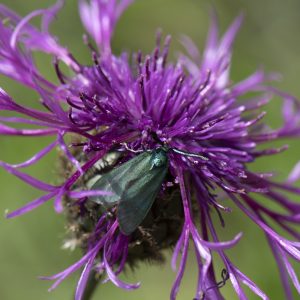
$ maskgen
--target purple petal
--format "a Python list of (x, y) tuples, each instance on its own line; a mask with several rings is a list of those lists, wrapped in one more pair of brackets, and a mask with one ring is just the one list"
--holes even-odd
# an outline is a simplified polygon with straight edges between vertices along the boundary
[(75, 296), (75, 300), (81, 300), (83, 296), (87, 282), (89, 278), (90, 273), (94, 263), (96, 254), (94, 255), (92, 256), (87, 263), (84, 268), (84, 269), (81, 274), (79, 281), (78, 280)]
[(295, 166), (289, 175), (288, 178), (287, 182), (290, 184), (295, 183), (298, 179), (299, 181), (300, 175), (300, 160)]
[(283, 250), (280, 249), (279, 251), (280, 251), (282, 258), (283, 262), (288, 273), (292, 281), (292, 282), (300, 295), (300, 284), (297, 276), (293, 267), (286, 256)]
[(293, 293), (290, 284), (287, 272), (277, 245), (275, 242), (274, 244), (271, 238), (267, 236), (267, 239), (274, 256), (275, 259), (279, 270), (279, 275), (280, 275), (283, 286), (287, 300), (294, 300)]
[(177, 259), (181, 250), (182, 246), (183, 247), (185, 233), (187, 228), (183, 227), (180, 237), (177, 242), (175, 248), (173, 252), (171, 263), (171, 268), (172, 266), (173, 271), (176, 271), (177, 267), (176, 268)]
[(57, 145), (57, 141), (54, 142), (50, 144), (42, 150), (26, 161), (22, 163), (18, 164), (11, 165), (12, 168), (24, 168), (32, 165), (36, 163), (46, 155)]
[(7, 125), (0, 124), (0, 134), (3, 135), (22, 136), (45, 136), (58, 134), (56, 129), (16, 129), (11, 127), (5, 126)]
[(59, 133), (58, 136), (58, 143), (60, 147), (70, 162), (72, 162), (72, 163), (80, 173), (81, 175), (84, 174), (84, 173), (78, 160), (72, 155), (63, 139), (63, 133)]
[(5, 170), (14, 175), (23, 181), (32, 186), (40, 190), (46, 191), (50, 192), (57, 188), (56, 187), (45, 183), (29, 175), (23, 173), (19, 171), (12, 166), (3, 162), (0, 161), (0, 167), (3, 167)]
[(88, 0), (79, 0), (79, 10), (81, 19), (83, 24), (88, 32), (94, 39), (99, 49), (106, 53), (110, 53), (110, 42), (116, 23), (120, 16), (127, 7), (129, 5), (134, 1), (132, 0), (121, 0), (119, 4), (118, 1), (108, 1)]
[(57, 213), (60, 214), (62, 213), (64, 208), (63, 205), (63, 196), (66, 192), (64, 188), (65, 187), (62, 187), (57, 194), (54, 200), (54, 208)]
[(18, 41), (18, 37), (22, 30), (25, 25), (26, 27), (27, 23), (29, 23), (31, 19), (37, 16), (41, 15), (46, 11), (41, 9), (42, 10), (38, 10), (34, 11), (21, 20), (16, 27), (12, 35), (10, 40), (10, 44), (11, 48), (15, 50)]
[(222, 242), (218, 242), (218, 243), (206, 241), (202, 240), (202, 244), (212, 250), (223, 250), (231, 248), (237, 244), (241, 238), (243, 234), (242, 233), (238, 233), (231, 241)]
[(6, 214), (6, 218), (12, 218), (23, 215), (24, 214), (29, 212), (43, 204), (55, 196), (55, 192), (45, 195), (42, 196), (20, 208), (10, 213)]
[(177, 272), (176, 278), (173, 285), (171, 292), (170, 298), (171, 300), (175, 300), (178, 292), (181, 281), (183, 277), (187, 260), (188, 255), (189, 235), (189, 231), (187, 227), (184, 232), (184, 242), (182, 251), (182, 255), (179, 267), (179, 269)]
[(84, 190), (82, 191), (72, 191), (68, 192), (68, 194), (71, 198), (78, 199), (82, 198), (87, 197), (101, 196), (112, 195), (112, 193), (107, 191), (97, 190)]
[(136, 289), (140, 287), (140, 283), (131, 284), (127, 283), (124, 282), (119, 279), (115, 274), (109, 265), (105, 256), (104, 254), (103, 258), (106, 271), (109, 278), (116, 286), (121, 288), (124, 289), (130, 290), (132, 289)]
[(265, 293), (260, 289), (259, 289), (257, 285), (247, 277), (241, 272), (237, 269), (236, 268), (236, 272), (238, 276), (239, 276), (241, 281), (246, 285), (258, 296), (262, 299), (265, 300), (269, 300), (269, 299)]
[(220, 42), (219, 48), (220, 53), (224, 53), (224, 54), (228, 53), (228, 52), (232, 46), (233, 42), (240, 27), (243, 21), (243, 15), (240, 15), (240, 16), (236, 18), (227, 31), (224, 35)]

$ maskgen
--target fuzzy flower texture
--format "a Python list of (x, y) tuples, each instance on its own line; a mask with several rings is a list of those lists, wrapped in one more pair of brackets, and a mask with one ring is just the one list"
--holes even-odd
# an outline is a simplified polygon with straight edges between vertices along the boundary
[[(287, 300), (293, 299), (293, 284), (300, 295), (300, 284), (290, 259), (300, 261), (300, 235), (296, 227), (300, 221), (300, 205), (287, 197), (300, 194), (300, 189), (293, 185), (300, 175), (300, 165), (296, 166), (286, 182), (278, 183), (272, 179), (272, 173), (254, 173), (248, 169), (248, 164), (261, 157), (276, 154), (286, 149), (262, 148), (261, 144), (282, 138), (299, 136), (299, 104), (296, 99), (270, 86), (275, 77), (259, 70), (240, 82), (233, 84), (229, 77), (232, 45), (242, 20), (239, 16), (223, 36), (219, 38), (217, 22), (214, 15), (202, 57), (189, 38), (182, 39), (187, 54), (181, 54), (176, 64), (168, 61), (170, 37), (163, 39), (158, 32), (154, 51), (149, 54), (135, 53), (131, 55), (125, 52), (117, 56), (112, 53), (111, 40), (118, 19), (133, 0), (79, 0), (80, 17), (87, 32), (83, 42), (91, 51), (90, 62), (82, 64), (49, 33), (49, 26), (64, 2), (59, 0), (55, 5), (47, 9), (37, 10), (22, 18), (4, 5), (0, 5), (0, 72), (39, 94), (39, 100), (34, 107), (13, 99), (1, 88), (0, 93), (0, 134), (8, 136), (53, 137), (53, 142), (23, 163), (11, 164), (1, 161), (0, 166), (33, 187), (43, 192), (43, 196), (6, 215), (11, 218), (27, 213), (48, 201), (54, 201), (54, 208), (59, 213), (64, 212), (69, 226), (65, 247), (80, 247), (84, 251), (81, 259), (60, 273), (43, 279), (54, 280), (53, 289), (75, 271), (83, 269), (75, 293), (75, 300), (88, 299), (85, 295), (93, 280), (95, 284), (110, 281), (120, 288), (129, 290), (138, 288), (139, 284), (132, 284), (121, 281), (117, 276), (128, 267), (132, 267), (142, 261), (162, 262), (164, 249), (173, 249), (172, 267), (176, 275), (169, 299), (176, 299), (186, 266), (189, 249), (194, 251), (198, 267), (198, 276), (194, 299), (223, 299), (221, 286), (231, 283), (239, 299), (248, 299), (243, 289), (245, 285), (262, 299), (268, 299), (267, 295), (229, 259), (226, 250), (236, 245), (243, 235), (239, 233), (229, 241), (222, 241), (216, 232), (215, 221), (225, 227), (223, 215), (232, 212), (223, 202), (229, 201), (259, 227), (264, 233), (277, 264)], [(60, 185), (53, 185), (26, 174), (23, 169), (37, 163), (54, 148), (58, 148), (63, 180)], [(274, 96), (282, 98), (283, 126), (274, 130), (261, 123), (265, 113), (261, 110)], [(154, 152), (162, 148), (168, 162), (163, 179), (148, 179), (154, 172), (153, 167), (146, 169), (146, 157), (138, 164), (136, 156)], [(33, 56), (37, 50), (52, 56), (59, 84), (50, 82), (39, 72)], [(129, 234), (123, 231), (119, 221), (133, 210), (139, 219), (140, 207), (146, 215)], [(95, 183), (107, 174), (115, 174), (123, 172), (118, 178), (122, 190), (103, 184), (97, 188)], [(223, 263), (222, 271), (214, 269), (212, 253), (217, 253)], [(103, 205), (115, 193), (121, 198), (108, 207)], [(41, 17), (41, 27), (37, 28), (29, 23), (36, 17)], [(67, 76), (58, 66), (62, 63), (71, 70)], [(130, 196), (134, 185), (137, 189), (135, 198)], [(290, 239), (280, 235), (278, 231), (287, 233)], [(139, 190), (139, 176), (142, 182)]]

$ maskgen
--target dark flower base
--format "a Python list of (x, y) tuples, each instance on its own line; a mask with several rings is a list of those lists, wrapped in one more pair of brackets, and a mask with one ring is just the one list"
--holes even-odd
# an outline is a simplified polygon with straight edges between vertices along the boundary
[[(179, 186), (174, 184), (173, 186), (165, 188), (160, 194), (143, 222), (131, 236), (128, 251), (127, 264), (133, 269), (140, 261), (145, 261), (153, 263), (164, 263), (163, 249), (173, 249), (179, 237), (182, 230), (183, 220), (183, 210)], [(68, 197), (64, 197), (64, 210), (67, 217), (67, 236), (66, 245), (71, 244), (82, 249), (86, 252), (91, 241), (90, 239), (94, 232), (95, 227), (99, 219), (106, 211), (102, 206), (91, 201), (78, 202)], [(60, 155), (60, 174), (65, 178), (74, 171), (74, 166), (69, 163), (65, 156)], [(90, 179), (97, 174), (103, 174), (112, 168), (107, 164), (103, 169), (89, 172), (85, 178), (78, 183), (81, 187), (86, 187)], [(115, 218), (116, 207), (109, 210), (108, 218)], [(80, 155), (80, 152), (72, 154), (78, 159)]]

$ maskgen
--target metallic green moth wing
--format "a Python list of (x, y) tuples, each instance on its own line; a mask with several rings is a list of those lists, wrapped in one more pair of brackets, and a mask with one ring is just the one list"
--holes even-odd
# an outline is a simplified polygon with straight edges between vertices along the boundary
[(108, 196), (92, 197), (91, 201), (98, 203), (107, 207), (113, 206), (119, 202), (117, 213), (118, 222), (121, 230), (124, 234), (129, 235), (136, 229), (146, 216), (154, 201), (160, 189), (167, 172), (168, 166), (168, 157), (166, 152), (163, 148), (159, 148), (150, 152), (144, 152), (104, 175), (93, 185), (92, 189), (98, 189), (112, 192), (112, 195)]
[(90, 200), (94, 202), (102, 205), (106, 207), (111, 207), (116, 204), (121, 200), (121, 196), (123, 193), (127, 183), (126, 179), (132, 180), (135, 175), (135, 166), (140, 166), (141, 162), (145, 162), (151, 158), (151, 154), (147, 152), (143, 152), (143, 153), (135, 157), (121, 165), (115, 168), (109, 172), (101, 176), (94, 184), (91, 188), (91, 190), (102, 190), (107, 191), (112, 193), (112, 195), (106, 196), (99, 196), (91, 197)]
[(150, 159), (148, 158), (141, 162), (141, 167), (135, 170), (136, 174), (132, 180), (127, 182), (127, 188), (122, 195), (120, 203), (118, 207), (117, 215), (121, 231), (126, 235), (131, 234), (140, 224), (145, 218), (160, 190), (168, 169), (168, 160), (167, 153), (159, 148), (151, 153)]

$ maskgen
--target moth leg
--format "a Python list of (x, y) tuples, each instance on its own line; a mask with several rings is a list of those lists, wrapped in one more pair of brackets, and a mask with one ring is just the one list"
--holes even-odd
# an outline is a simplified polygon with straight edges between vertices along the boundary
[(135, 150), (129, 147), (127, 143), (125, 142), (120, 144), (125, 147), (126, 150), (134, 153), (141, 153), (145, 151), (141, 149), (142, 150)]

